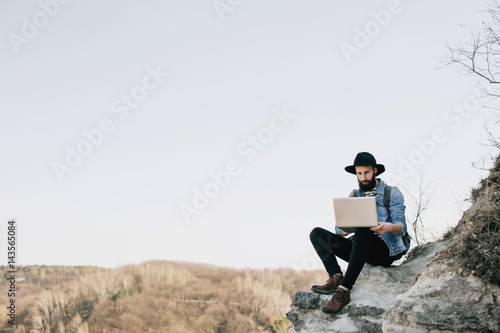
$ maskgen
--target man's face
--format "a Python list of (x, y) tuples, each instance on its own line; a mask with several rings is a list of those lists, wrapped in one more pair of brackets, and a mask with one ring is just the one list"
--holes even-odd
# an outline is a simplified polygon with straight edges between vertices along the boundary
[(375, 172), (376, 174), (377, 169), (371, 166), (356, 166), (355, 169), (356, 169), (356, 173), (358, 180), (359, 186), (362, 191), (367, 191), (371, 190), (375, 187), (376, 183)]

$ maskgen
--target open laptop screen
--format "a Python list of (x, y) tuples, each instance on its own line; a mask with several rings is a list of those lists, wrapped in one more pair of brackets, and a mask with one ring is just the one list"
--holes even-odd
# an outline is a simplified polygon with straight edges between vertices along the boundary
[(333, 201), (336, 226), (347, 232), (353, 232), (355, 228), (364, 227), (374, 227), (378, 225), (378, 221), (375, 197), (351, 197), (347, 198), (334, 198)]

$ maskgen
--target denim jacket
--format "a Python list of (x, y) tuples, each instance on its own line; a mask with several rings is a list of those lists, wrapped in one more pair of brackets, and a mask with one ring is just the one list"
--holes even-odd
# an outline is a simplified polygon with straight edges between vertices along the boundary
[[(400, 234), (394, 235), (388, 232), (380, 235), (390, 250), (389, 256), (394, 256), (406, 250), (402, 237), (407, 231), (405, 212), (404, 197), (400, 190), (396, 187), (392, 187), (390, 195), (390, 204), (387, 210), (383, 203), (384, 191), (385, 184), (381, 179), (377, 178), (379, 182), (375, 192), (376, 204), (378, 219), (379, 222), (397, 223), (401, 225), (402, 229)], [(364, 197), (365, 193), (361, 190), (357, 190), (360, 197)], [(348, 197), (353, 197), (356, 190), (353, 190)], [(340, 229), (336, 227), (336, 233), (340, 235)]]

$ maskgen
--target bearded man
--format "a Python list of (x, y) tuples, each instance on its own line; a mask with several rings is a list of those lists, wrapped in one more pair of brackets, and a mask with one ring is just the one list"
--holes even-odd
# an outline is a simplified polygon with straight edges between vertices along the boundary
[[(336, 227), (334, 233), (319, 227), (314, 228), (310, 234), (310, 239), (328, 274), (329, 278), (324, 285), (315, 285), (311, 288), (313, 292), (334, 295), (321, 311), (328, 313), (337, 313), (350, 301), (350, 291), (353, 287), (365, 263), (387, 267), (400, 258), (407, 252), (407, 244), (402, 240), (407, 231), (405, 212), (404, 198), (398, 187), (390, 187), (388, 207), (384, 206), (384, 194), (387, 186), (378, 176), (386, 170), (383, 164), (377, 164), (375, 157), (367, 152), (359, 152), (355, 158), (353, 165), (345, 166), (345, 171), (356, 175), (359, 187), (351, 192), (349, 197), (357, 196), (362, 197), (374, 196), (376, 200), (378, 226), (371, 228), (357, 228), (353, 237), (347, 238), (348, 233)], [(336, 257), (349, 263), (344, 277)]]

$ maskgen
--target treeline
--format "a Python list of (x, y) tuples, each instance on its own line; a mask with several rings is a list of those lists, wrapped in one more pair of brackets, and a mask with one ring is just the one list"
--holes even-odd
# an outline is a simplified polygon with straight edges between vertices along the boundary
[[(114, 269), (107, 269), (96, 267), (36, 266), (19, 267), (17, 276), (26, 278), (16, 284), (17, 324), (16, 333), (37, 332), (82, 332), (212, 332), (216, 333), (235, 332), (288, 332), (288, 322), (284, 316), (289, 309), (291, 299), (297, 290), (308, 290), (311, 284), (323, 281), (326, 273), (319, 271), (296, 271), (291, 269), (257, 270), (224, 268), (206, 265), (174, 262), (154, 261), (138, 265), (132, 265)], [(2, 332), (15, 332), (7, 322), (6, 307), (9, 301), (5, 293), (0, 295)], [(3, 275), (7, 274), (7, 267), (0, 266)], [(5, 277), (1, 283), (6, 284)]]

